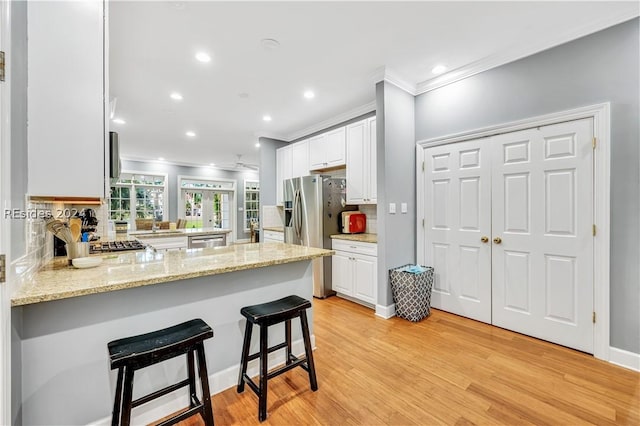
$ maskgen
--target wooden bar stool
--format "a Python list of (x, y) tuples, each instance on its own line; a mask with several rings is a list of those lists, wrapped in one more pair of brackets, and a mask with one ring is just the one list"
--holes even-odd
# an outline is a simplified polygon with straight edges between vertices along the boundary
[[(315, 392), (318, 388), (306, 312), (311, 306), (311, 302), (298, 296), (293, 295), (274, 301), (257, 305), (242, 307), (241, 314), (247, 318), (246, 324), (237, 392), (243, 392), (245, 383), (256, 393), (259, 399), (258, 417), (261, 422), (267, 418), (267, 380), (299, 366), (309, 373), (310, 387)], [(291, 320), (297, 317), (300, 318), (306, 357), (298, 358), (292, 354), (291, 327)], [(285, 321), (285, 342), (268, 348), (268, 327)], [(269, 372), (267, 362), (268, 354), (279, 349), (286, 349), (286, 360), (285, 365)], [(255, 384), (251, 378), (246, 374), (248, 362), (256, 358), (260, 359), (259, 385)], [(260, 326), (260, 348), (259, 352), (249, 355), (253, 324)]]
[[(121, 425), (126, 426), (130, 424), (131, 412), (132, 408), (189, 385), (190, 405), (188, 410), (162, 422), (161, 425), (171, 425), (199, 413), (207, 426), (214, 426), (203, 340), (213, 337), (213, 331), (202, 319), (194, 319), (165, 329), (117, 340), (108, 343), (108, 348), (110, 355), (111, 369), (118, 369), (118, 374), (111, 426)], [(132, 401), (134, 371), (185, 354), (187, 355), (187, 364), (188, 378), (182, 381)], [(194, 354), (198, 357), (198, 370), (202, 391), (202, 402), (197, 398), (195, 377)]]

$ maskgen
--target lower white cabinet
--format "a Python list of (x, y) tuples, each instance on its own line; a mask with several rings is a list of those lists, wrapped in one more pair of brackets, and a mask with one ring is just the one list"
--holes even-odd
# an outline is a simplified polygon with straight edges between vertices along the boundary
[(262, 241), (265, 242), (284, 242), (284, 232), (265, 230), (263, 230), (263, 236)]
[(144, 244), (152, 247), (157, 250), (176, 250), (187, 249), (188, 245), (188, 236), (173, 236), (171, 237), (155, 237), (149, 238), (139, 237), (137, 238), (140, 242)]
[(332, 242), (332, 248), (336, 252), (332, 259), (332, 289), (338, 293), (365, 302), (376, 305), (377, 299), (377, 244), (334, 239)]

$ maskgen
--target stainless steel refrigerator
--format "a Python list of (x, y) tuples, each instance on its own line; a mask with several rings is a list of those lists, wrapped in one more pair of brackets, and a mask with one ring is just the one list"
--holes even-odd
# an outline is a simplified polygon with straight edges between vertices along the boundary
[[(356, 210), (357, 206), (346, 206), (346, 180), (342, 178), (334, 178), (318, 175), (313, 175), (284, 180), (284, 202), (285, 224), (284, 231), (285, 243), (331, 249), (330, 235), (339, 233), (340, 212), (347, 210)], [(324, 257), (313, 260), (313, 296), (320, 298), (325, 298), (336, 293), (332, 289), (332, 274), (331, 257)]]

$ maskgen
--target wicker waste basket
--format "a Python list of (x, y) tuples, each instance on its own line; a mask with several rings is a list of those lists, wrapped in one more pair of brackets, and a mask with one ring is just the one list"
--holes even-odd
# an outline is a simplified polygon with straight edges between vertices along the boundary
[(416, 322), (426, 317), (430, 314), (430, 301), (433, 282), (433, 268), (408, 264), (390, 270), (390, 281), (393, 298), (395, 305), (396, 315), (409, 321)]

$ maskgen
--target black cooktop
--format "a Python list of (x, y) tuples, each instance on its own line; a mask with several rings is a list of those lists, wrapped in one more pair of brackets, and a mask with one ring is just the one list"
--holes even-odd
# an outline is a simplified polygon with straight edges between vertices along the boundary
[(91, 243), (90, 249), (90, 253), (98, 253), (115, 252), (135, 250), (142, 250), (146, 248), (146, 246), (140, 242), (136, 240), (128, 240), (124, 241), (101, 242)]

